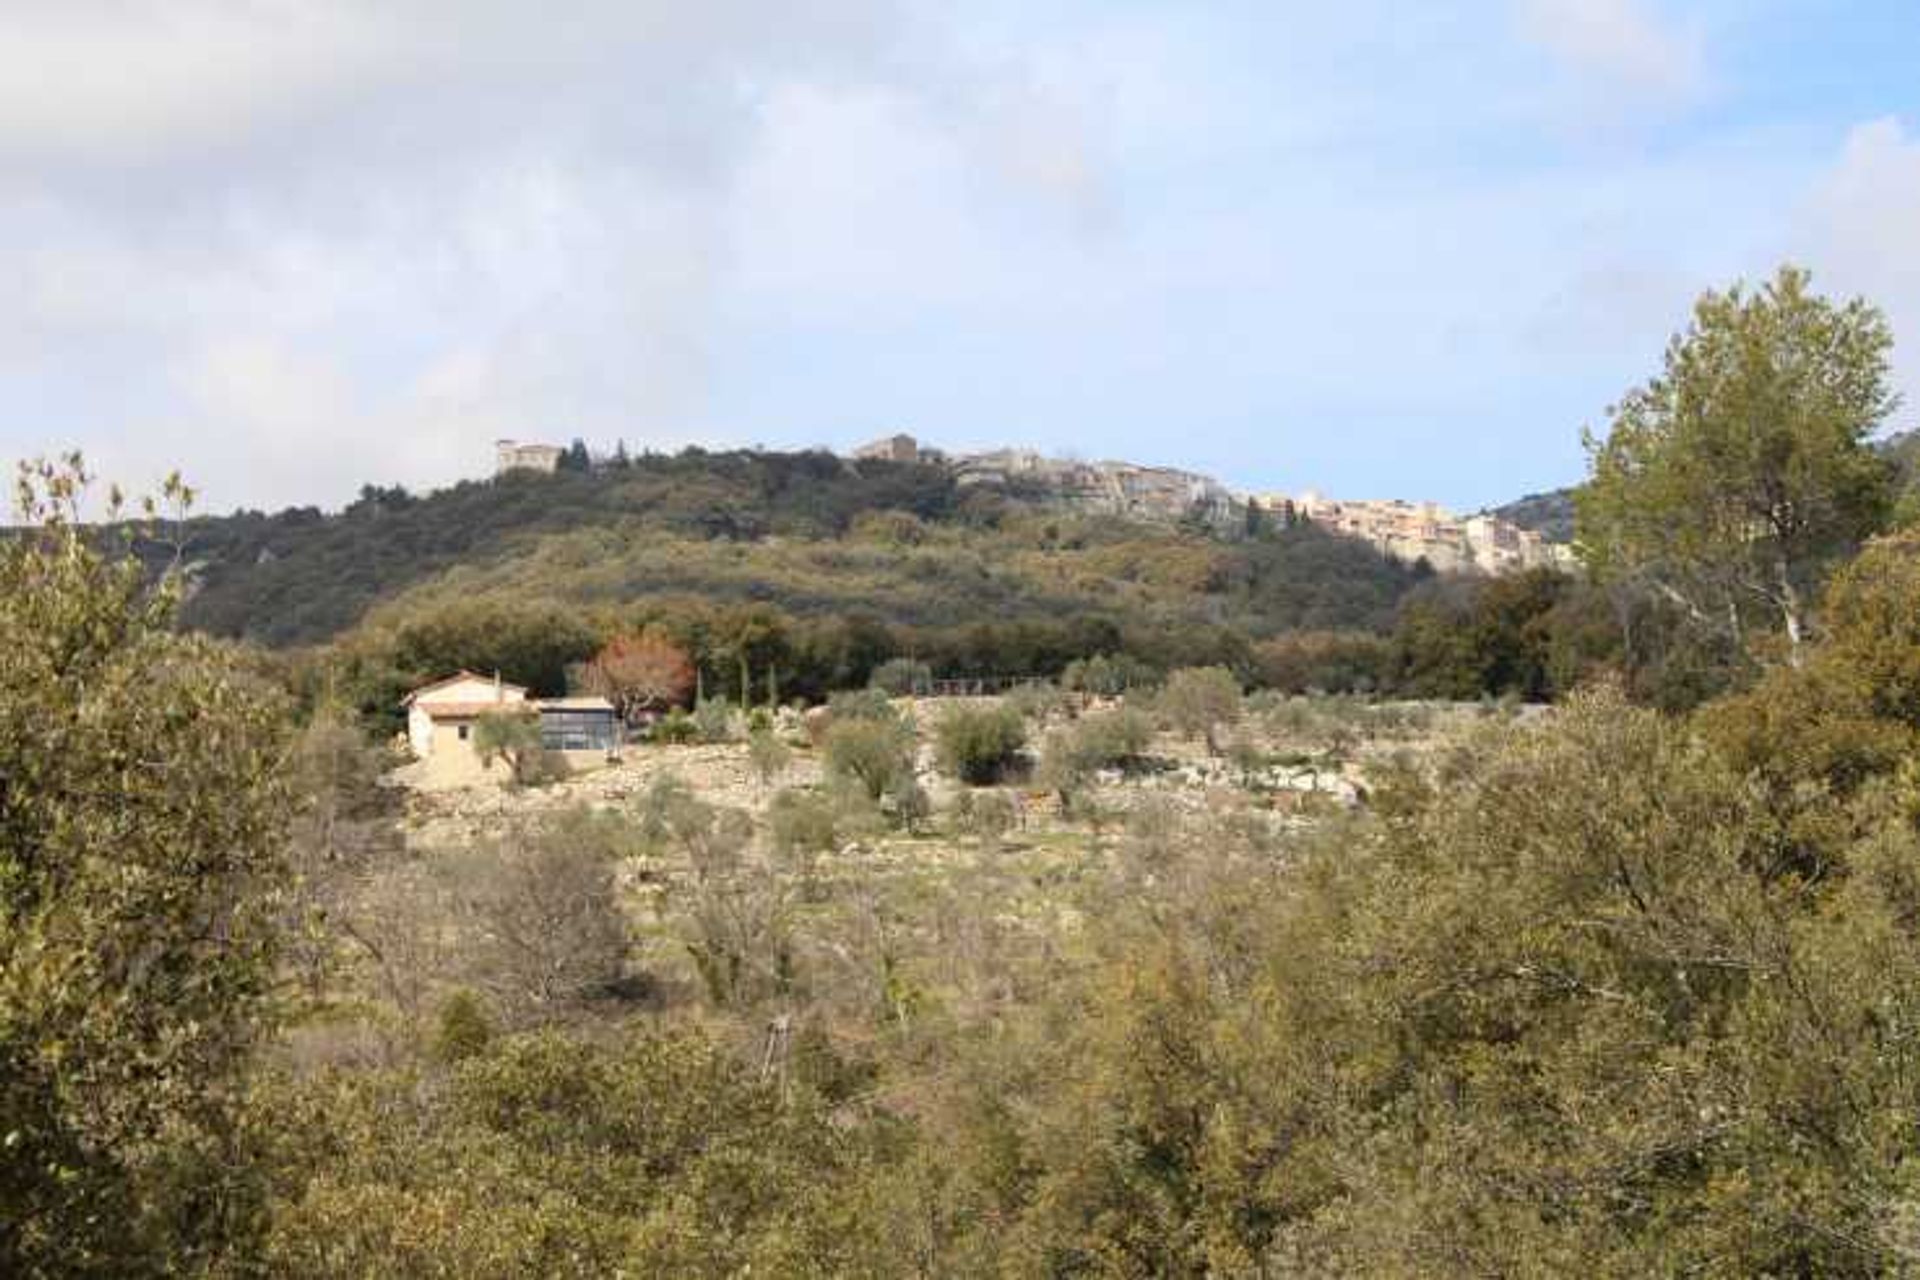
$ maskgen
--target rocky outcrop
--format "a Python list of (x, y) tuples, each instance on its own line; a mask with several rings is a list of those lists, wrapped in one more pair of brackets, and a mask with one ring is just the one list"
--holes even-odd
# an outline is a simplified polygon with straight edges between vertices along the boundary
[(999, 484), (1040, 490), (1058, 504), (1073, 510), (1164, 523), (1198, 520), (1228, 534), (1246, 529), (1246, 504), (1216, 480), (1198, 473), (1115, 461), (1090, 462), (1046, 457), (1032, 450), (1004, 449), (956, 457), (949, 464), (962, 485)]

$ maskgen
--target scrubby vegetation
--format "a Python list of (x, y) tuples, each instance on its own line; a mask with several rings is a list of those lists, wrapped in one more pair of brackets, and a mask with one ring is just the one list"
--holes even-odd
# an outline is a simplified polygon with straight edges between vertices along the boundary
[[(1058, 686), (965, 701), (914, 698), (917, 668), (865, 687), (889, 653), (874, 644), (828, 704), (801, 715), (774, 691), (802, 687), (790, 618), (715, 610), (726, 630), (678, 630), (655, 601), (581, 633), (417, 620), (422, 644), (498, 639), (533, 667), (621, 657), (614, 635), (651, 635), (648, 670), (694, 680), (694, 708), (615, 766), (535, 790), (402, 793), (344, 675), (395, 660), (363, 633), (315, 668), (173, 628), (178, 592), (75, 523), (78, 471), (49, 466), (25, 477), (30, 529), (0, 546), (0, 1273), (292, 1275), (1872, 1275), (1905, 1273), (1920, 1255), (1913, 1121), (1920, 1099), (1920, 533), (1897, 526), (1896, 481), (1863, 456), (1884, 351), (1874, 342), (1801, 342), (1837, 314), (1871, 339), (1871, 316), (1821, 310), (1791, 276), (1767, 292), (1709, 297), (1670, 363), (1736, 350), (1674, 413), (1650, 391), (1595, 446), (1597, 529), (1628, 521), (1587, 582), (1545, 575), (1419, 588), (1388, 630), (1260, 634), (1227, 660), (1087, 647)], [(1650, 474), (1668, 502), (1698, 502), (1688, 449), (1743, 438), (1780, 468), (1844, 485), (1847, 503), (1799, 491), (1804, 546), (1785, 567), (1724, 536), (1647, 542)], [(903, 514), (848, 525), (925, 546)], [(1704, 607), (1760, 569), (1743, 608)]]

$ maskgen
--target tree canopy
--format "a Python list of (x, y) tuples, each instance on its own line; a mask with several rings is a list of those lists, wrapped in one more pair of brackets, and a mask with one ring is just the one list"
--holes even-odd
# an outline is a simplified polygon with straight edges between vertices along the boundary
[(24, 470), (19, 495), (30, 529), (0, 543), (0, 1148), (0, 1271), (10, 1275), (190, 1271), (245, 1225), (248, 1195), (234, 1160), (233, 1088), (268, 1013), (278, 936), (276, 903), (288, 802), (280, 771), (286, 744), (283, 698), (223, 646), (172, 631), (173, 583), (151, 591), (131, 558), (107, 554), (78, 524), (87, 478), (77, 458)]
[(1837, 303), (1812, 292), (1809, 274), (1789, 266), (1756, 290), (1740, 285), (1701, 297), (1688, 330), (1670, 341), (1661, 373), (1621, 399), (1605, 439), (1587, 437), (1591, 477), (1577, 497), (1580, 550), (1601, 577), (1632, 579), (1679, 605), (1697, 622), (1741, 639), (1755, 626), (1782, 631), (1795, 661), (1809, 632), (1818, 585), (1828, 570), (1883, 524), (1890, 503), (1891, 467), (1868, 444), (1898, 402), (1887, 381), (1891, 335), (1882, 312), (1861, 298)]
[(582, 682), (587, 689), (609, 699), (626, 719), (645, 711), (660, 710), (684, 704), (695, 688), (695, 669), (687, 653), (657, 629), (615, 636), (594, 656), (585, 669)]

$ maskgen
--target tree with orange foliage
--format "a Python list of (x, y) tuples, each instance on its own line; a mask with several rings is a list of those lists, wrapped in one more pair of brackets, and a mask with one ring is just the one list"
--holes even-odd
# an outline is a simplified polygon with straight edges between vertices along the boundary
[(693, 663), (685, 651), (656, 630), (616, 636), (588, 663), (583, 677), (587, 689), (610, 700), (624, 718), (631, 720), (641, 712), (663, 709), (684, 703), (696, 681)]

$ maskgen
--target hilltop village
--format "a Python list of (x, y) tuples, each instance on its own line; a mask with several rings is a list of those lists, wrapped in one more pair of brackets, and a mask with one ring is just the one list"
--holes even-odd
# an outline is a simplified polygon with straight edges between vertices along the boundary
[[(1262, 516), (1285, 523), (1310, 522), (1369, 543), (1383, 554), (1408, 564), (1424, 561), (1439, 573), (1499, 575), (1539, 568), (1570, 568), (1574, 561), (1572, 548), (1488, 513), (1461, 517), (1430, 501), (1332, 499), (1311, 490), (1301, 494), (1236, 492), (1210, 476), (1177, 469), (1110, 460), (1096, 461), (1050, 457), (1032, 449), (1007, 448), (955, 455), (923, 444), (909, 434), (893, 434), (854, 448), (850, 458), (946, 467), (960, 485), (1017, 485), (1042, 492), (1069, 509), (1167, 523), (1196, 520), (1225, 532), (1246, 528), (1250, 519)], [(496, 474), (522, 470), (551, 472), (564, 465), (570, 450), (555, 445), (502, 440), (496, 444)]]

